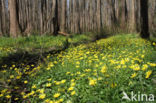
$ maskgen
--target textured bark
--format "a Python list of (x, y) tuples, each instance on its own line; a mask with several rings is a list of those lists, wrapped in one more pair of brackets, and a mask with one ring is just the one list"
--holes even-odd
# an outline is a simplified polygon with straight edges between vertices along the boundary
[(17, 8), (16, 4), (17, 6), (17, 1), (15, 0), (9, 0), (9, 5), (10, 19), (10, 35), (13, 37), (18, 37), (21, 32), (19, 26), (17, 15)]
[[(141, 15), (140, 11), (141, 9), (140, 4), (141, 0), (56, 0), (11, 0), (8, 1), (11, 2), (17, 1), (16, 4), (15, 12), (17, 16), (15, 16), (16, 20), (16, 26), (21, 29), (21, 31), (27, 34), (31, 34), (32, 32), (38, 34), (55, 33), (56, 34), (59, 29), (59, 27), (61, 32), (79, 33), (86, 32), (99, 31), (104, 28), (109, 28), (107, 29), (113, 30), (114, 27), (123, 31), (134, 32), (140, 32), (141, 24)], [(0, 26), (1, 30), (0, 31), (4, 34), (2, 35), (9, 33), (7, 32), (13, 29), (9, 25), (11, 20), (11, 16), (9, 19), (9, 14), (6, 0), (1, 0), (1, 7), (0, 11), (2, 16), (0, 18)], [(149, 14), (147, 14), (149, 17), (148, 21), (149, 19), (150, 32), (152, 32), (156, 31), (156, 0), (149, 0), (149, 6), (148, 8)], [(20, 30), (18, 29), (17, 28), (16, 32)], [(57, 6), (56, 4), (57, 1)]]
[(2, 24), (2, 4), (1, 0), (0, 1), (0, 36), (2, 36), (2, 26), (1, 28)]
[(53, 28), (54, 26), (54, 30), (53, 34), (56, 35), (57, 35), (59, 30), (58, 19), (58, 1), (56, 0), (54, 0), (53, 4), (54, 8), (54, 15), (53, 22), (54, 24)]
[(135, 18), (136, 20), (135, 15), (135, 0), (131, 0), (131, 7), (129, 15), (129, 30), (132, 32), (136, 31), (136, 25), (135, 20), (136, 22)]
[(2, 0), (1, 2), (2, 10), (1, 8), (2, 14), (2, 18), (1, 16), (2, 22), (2, 26), (1, 24), (2, 30), (2, 31), (5, 35), (7, 32), (7, 22), (6, 9), (5, 0)]
[(97, 28), (100, 33), (101, 29), (101, 25), (102, 27), (101, 20), (102, 22), (101, 17), (101, 0), (97, 0)]
[(149, 30), (148, 17), (148, 0), (140, 0), (141, 12), (140, 10), (141, 14), (141, 37), (144, 38), (149, 38)]
[(66, 12), (67, 8), (67, 0), (62, 0), (62, 6), (61, 19), (61, 25), (60, 30), (61, 32), (65, 32), (66, 30), (66, 19), (67, 13), (66, 15), (67, 10)]

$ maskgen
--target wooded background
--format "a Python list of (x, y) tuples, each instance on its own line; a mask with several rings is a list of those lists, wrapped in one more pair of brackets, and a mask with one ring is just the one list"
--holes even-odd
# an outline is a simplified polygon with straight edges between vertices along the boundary
[[(17, 31), (11, 31), (14, 32), (19, 32), (15, 34), (12, 36), (23, 35), (29, 35), (33, 33), (37, 33), (41, 35), (48, 34), (52, 34), (50, 35), (57, 34), (59, 30), (60, 32), (73, 33), (82, 33), (86, 32), (101, 31), (102, 29), (117, 30), (115, 31), (120, 30), (126, 32), (132, 33), (133, 32), (140, 32), (140, 16), (141, 18), (140, 9), (140, 0), (0, 0), (0, 35), (4, 35), (5, 36), (10, 34), (11, 29), (10, 27), (11, 25), (18, 29), (15, 30)], [(149, 0), (148, 5), (148, 16), (150, 33), (152, 33), (156, 32), (156, 0)], [(13, 17), (14, 23), (10, 22)], [(14, 14), (10, 13), (14, 12)]]

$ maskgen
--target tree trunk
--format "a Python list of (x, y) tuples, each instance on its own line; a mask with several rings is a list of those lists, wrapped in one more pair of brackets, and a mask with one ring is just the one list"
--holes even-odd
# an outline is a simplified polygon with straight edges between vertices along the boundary
[(149, 38), (150, 34), (149, 36), (149, 30), (148, 17), (148, 0), (140, 0), (141, 12), (140, 10), (141, 16), (140, 20), (141, 19), (140, 23), (141, 21), (141, 37), (144, 38)]
[(99, 33), (101, 30), (101, 25), (102, 27), (101, 21), (102, 23), (101, 16), (101, 0), (97, 0), (97, 28)]
[(9, 5), (10, 19), (10, 35), (13, 37), (18, 37), (21, 32), (20, 30), (18, 21), (17, 16), (17, 1), (15, 0), (9, 0), (8, 3), (9, 1)]
[(66, 12), (67, 8), (67, 1), (66, 0), (62, 0), (62, 8), (61, 12), (62, 10), (61, 15), (61, 26), (60, 30), (61, 32), (65, 32), (66, 28), (66, 14), (67, 10)]
[(56, 35), (57, 35), (59, 30), (58, 19), (58, 1), (56, 0), (54, 0), (53, 4), (54, 8), (54, 12), (53, 25), (54, 30), (53, 34)]
[(2, 36), (2, 26), (1, 28), (2, 24), (2, 4), (1, 0), (0, 1), (0, 16), (1, 14), (0, 19), (0, 36)]

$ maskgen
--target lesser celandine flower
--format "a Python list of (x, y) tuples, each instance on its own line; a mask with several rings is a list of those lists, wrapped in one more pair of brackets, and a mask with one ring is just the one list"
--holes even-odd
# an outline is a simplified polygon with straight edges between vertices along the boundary
[(46, 96), (46, 94), (40, 94), (39, 97), (40, 99), (44, 99)]
[(44, 89), (39, 89), (38, 91), (43, 94), (44, 93)]
[(53, 96), (54, 98), (58, 98), (60, 95), (60, 93), (55, 93)]
[(148, 67), (147, 63), (146, 65), (145, 63), (142, 68), (143, 71), (145, 71)]
[(69, 90), (67, 91), (72, 91), (74, 88), (75, 87), (71, 87), (67, 89)]
[(43, 102), (48, 103), (50, 102), (50, 99), (47, 99)]
[(90, 79), (89, 84), (89, 85), (93, 86), (97, 84), (97, 80), (94, 79)]
[(3, 97), (5, 95), (1, 94), (0, 93), (0, 97)]
[(47, 87), (51, 87), (51, 83), (47, 83), (46, 86)]
[(53, 79), (50, 78), (46, 80), (50, 81)]
[(9, 99), (12, 97), (10, 95), (6, 95), (6, 98)]
[(131, 76), (131, 78), (133, 78), (137, 76), (136, 72), (135, 74), (134, 72)]
[(61, 80), (61, 82), (63, 85), (66, 81), (67, 80)]
[(63, 98), (62, 98), (57, 101), (62, 102), (63, 102)]
[(11, 74), (10, 79), (13, 79), (14, 77), (14, 75), (12, 75)]
[(16, 101), (20, 99), (18, 98), (13, 99)]
[(73, 91), (72, 90), (71, 95), (75, 95), (76, 93), (77, 92)]
[(55, 84), (58, 85), (60, 85), (62, 83), (58, 81), (57, 80)]
[(35, 89), (36, 87), (36, 85), (33, 85), (32, 88)]
[(107, 68), (106, 65), (104, 65), (101, 70), (102, 73), (105, 73)]
[(24, 84), (27, 84), (29, 82), (26, 80), (25, 79)]
[(10, 78), (9, 80), (8, 78), (7, 82), (11, 82)]
[(113, 88), (117, 86), (117, 84), (116, 83), (112, 83), (111, 86)]
[(71, 84), (72, 87), (76, 85), (73, 81)]
[(149, 78), (152, 73), (151, 69), (150, 71), (147, 71), (146, 74), (146, 78), (145, 76), (146, 79)]

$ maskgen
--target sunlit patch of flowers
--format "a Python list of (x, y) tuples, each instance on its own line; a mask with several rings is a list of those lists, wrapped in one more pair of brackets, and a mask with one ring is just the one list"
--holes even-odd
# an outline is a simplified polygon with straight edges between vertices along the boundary
[[(81, 102), (75, 100), (84, 100), (83, 103), (88, 102), (87, 98), (104, 98), (101, 96), (109, 96), (115, 93), (121, 92), (120, 90), (128, 89), (129, 90), (133, 89), (135, 90), (138, 86), (142, 86), (141, 83), (145, 83), (153, 77), (153, 70), (156, 66), (156, 62), (147, 61), (146, 56), (154, 51), (152, 45), (149, 41), (138, 38), (126, 38), (112, 37), (107, 39), (103, 39), (93, 43), (87, 44), (82, 44), (76, 47), (69, 48), (65, 51), (63, 51), (57, 54), (51, 55), (49, 54), (46, 59), (44, 66), (40, 65), (36, 66), (32, 65), (24, 65), (22, 70), (14, 64), (8, 68), (14, 72), (9, 74), (8, 78), (6, 79), (10, 84), (14, 80), (22, 80), (23, 85), (27, 85), (19, 94), (13, 98), (18, 101), (20, 96), (23, 100), (34, 100), (38, 102), (52, 103), (71, 102)], [(0, 98), (5, 99), (3, 98), (9, 99), (13, 97), (9, 91), (9, 89), (3, 89), (0, 94)], [(8, 72), (8, 69), (4, 69), (0, 72), (4, 74)], [(23, 78), (24, 75), (28, 75), (30, 79)], [(13, 91), (20, 89), (20, 87), (12, 90)], [(3, 68), (7, 67), (5, 64)], [(147, 88), (143, 88), (144, 90)]]

